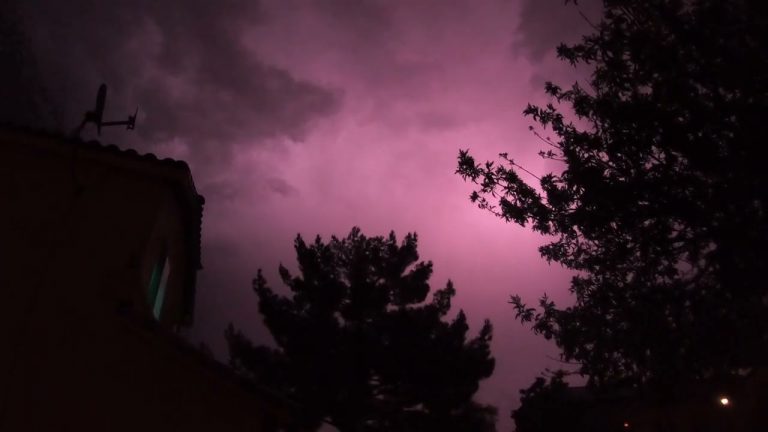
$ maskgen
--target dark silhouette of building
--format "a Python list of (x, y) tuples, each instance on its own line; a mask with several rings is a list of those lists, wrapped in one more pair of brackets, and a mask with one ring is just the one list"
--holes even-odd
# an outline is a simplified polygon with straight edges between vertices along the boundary
[(6, 431), (134, 431), (138, 430), (197, 431), (259, 431), (288, 429), (293, 410), (288, 403), (258, 387), (241, 380), (227, 368), (187, 344), (178, 332), (192, 323), (196, 272), (201, 268), (200, 239), (203, 198), (197, 193), (186, 163), (74, 139), (32, 131), (0, 128), (0, 299), (0, 430)]

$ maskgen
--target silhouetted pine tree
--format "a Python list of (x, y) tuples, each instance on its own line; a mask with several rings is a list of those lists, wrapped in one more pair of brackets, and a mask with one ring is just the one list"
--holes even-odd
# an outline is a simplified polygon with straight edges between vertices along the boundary
[(281, 391), (304, 407), (308, 415), (308, 427), (317, 427), (321, 418), (328, 419), (342, 431), (495, 431), (495, 408), (472, 401), (480, 380), (491, 376), (494, 366), (489, 345), (493, 329), (487, 320), (477, 336), (467, 340), (468, 327), (464, 313), (460, 311), (453, 320), (445, 321), (455, 290), (450, 282), (427, 301), (432, 262), (419, 262), (416, 234), (408, 234), (399, 246), (393, 232), (389, 237), (364, 237), (356, 227), (346, 238), (333, 238), (325, 244), (319, 237), (309, 245), (298, 235), (295, 246), (301, 276), (294, 276), (281, 265), (280, 276), (291, 292), (290, 298), (278, 295), (269, 288), (260, 271), (252, 286), (259, 298), (259, 309), (279, 348), (275, 349), (254, 345), (231, 325), (227, 332), (232, 363), (236, 368)]

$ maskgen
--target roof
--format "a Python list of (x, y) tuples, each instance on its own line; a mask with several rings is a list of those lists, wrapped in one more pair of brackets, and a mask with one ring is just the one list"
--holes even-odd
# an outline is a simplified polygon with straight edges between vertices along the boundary
[(201, 242), (202, 216), (205, 199), (196, 190), (189, 166), (186, 162), (169, 158), (162, 159), (151, 153), (141, 154), (133, 149), (122, 149), (113, 144), (103, 144), (95, 140), (84, 141), (78, 137), (67, 136), (63, 134), (47, 130), (0, 124), (0, 130), (8, 133), (40, 137), (50, 140), (65, 146), (76, 146), (77, 150), (83, 150), (93, 154), (100, 154), (111, 155), (123, 160), (143, 166), (161, 169), (168, 181), (173, 185), (183, 211), (185, 211), (185, 236), (189, 239), (187, 251), (187, 258), (193, 265), (185, 277), (184, 290), (182, 302), (182, 316), (185, 324), (191, 324), (194, 312), (196, 277), (197, 270), (202, 269), (201, 256)]

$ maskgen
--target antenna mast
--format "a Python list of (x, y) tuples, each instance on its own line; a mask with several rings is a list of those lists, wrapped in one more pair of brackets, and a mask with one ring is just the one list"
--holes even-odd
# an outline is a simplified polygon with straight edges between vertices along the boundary
[(100, 135), (102, 127), (125, 125), (127, 130), (133, 130), (135, 127), (135, 122), (138, 111), (138, 105), (133, 115), (129, 115), (127, 120), (121, 121), (103, 121), (103, 116), (106, 102), (107, 88), (106, 84), (101, 84), (98, 91), (94, 109), (85, 113), (83, 120), (73, 133), (74, 137), (79, 137), (80, 133), (87, 123), (95, 123), (97, 130), (97, 135)]

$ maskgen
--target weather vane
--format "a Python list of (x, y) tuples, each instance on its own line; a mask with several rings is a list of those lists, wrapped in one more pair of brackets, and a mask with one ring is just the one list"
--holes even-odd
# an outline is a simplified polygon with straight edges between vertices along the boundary
[(138, 111), (138, 105), (133, 115), (129, 115), (127, 120), (121, 121), (103, 121), (103, 116), (105, 107), (107, 90), (106, 84), (101, 84), (98, 91), (94, 110), (86, 112), (83, 120), (74, 133), (75, 136), (78, 136), (86, 124), (90, 122), (95, 123), (97, 130), (97, 135), (100, 135), (101, 128), (107, 126), (114, 126), (125, 125), (127, 130), (133, 130), (135, 127), (135, 122)]

